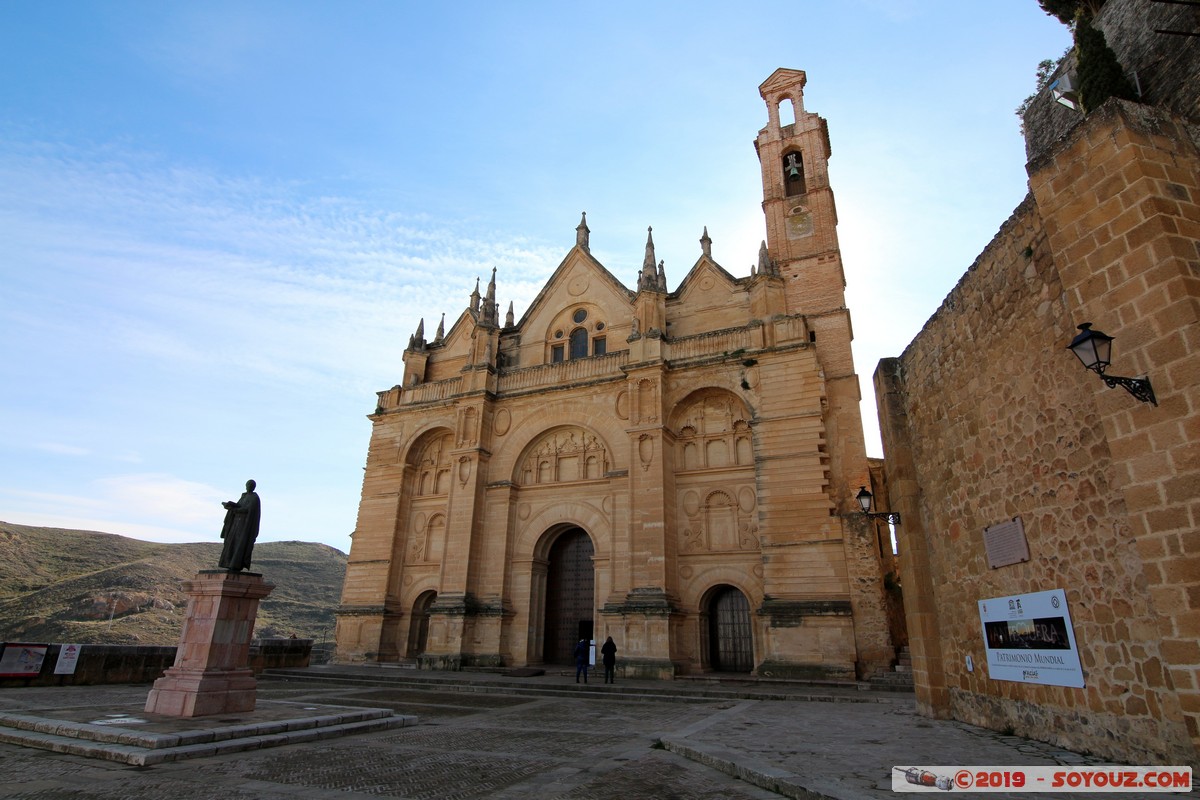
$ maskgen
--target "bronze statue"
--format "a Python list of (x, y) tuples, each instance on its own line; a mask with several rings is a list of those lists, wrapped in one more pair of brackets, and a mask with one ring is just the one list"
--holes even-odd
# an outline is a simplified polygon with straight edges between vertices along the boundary
[(237, 502), (229, 501), (221, 503), (227, 511), (221, 535), (225, 542), (218, 566), (233, 572), (250, 569), (252, 549), (259, 531), (260, 515), (261, 509), (259, 497), (255, 492), (256, 483), (253, 479), (246, 482), (246, 490)]

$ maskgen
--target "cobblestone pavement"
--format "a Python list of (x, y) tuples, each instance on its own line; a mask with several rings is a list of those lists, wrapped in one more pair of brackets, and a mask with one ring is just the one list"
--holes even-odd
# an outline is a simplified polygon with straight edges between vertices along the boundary
[[(782, 796), (758, 786), (767, 785), (800, 800), (891, 798), (891, 771), (896, 765), (1086, 765), (1100, 762), (1052, 746), (959, 723), (930, 720), (916, 715), (912, 695), (828, 692), (823, 701), (706, 697), (701, 689), (676, 689), (674, 696), (635, 696), (615, 687), (579, 696), (554, 690), (541, 694), (519, 694), (465, 676), (461, 685), (396, 686), (300, 684), (264, 678), (259, 685), (260, 699), (391, 708), (421, 718), (416, 727), (140, 768), (0, 744), (0, 798), (107, 800), (274, 800), (278, 798), (462, 798), (600, 800), (611, 798), (666, 798), (670, 800), (750, 800)], [(0, 690), (0, 710), (85, 702), (98, 707), (144, 702), (146, 686)], [(570, 690), (567, 680), (545, 676), (541, 687)], [(1039, 794), (996, 794), (988, 798), (1030, 798)], [(1082, 792), (1065, 796), (1076, 798), (1112, 797)], [(751, 777), (758, 785), (730, 776), (726, 771)]]
[[(702, 720), (734, 702), (688, 704), (634, 700), (587, 699), (412, 690), (274, 687), (267, 681), (260, 683), (260, 697), (391, 708), (421, 717), (420, 725), (394, 731), (140, 768), (0, 744), (0, 797), (39, 800), (67, 797), (88, 800), (272, 800), (276, 798), (356, 798), (469, 799), (563, 798), (589, 800), (647, 797), (686, 800), (757, 800), (779, 796), (655, 746), (661, 737)], [(0, 693), (0, 707), (38, 705), (57, 689), (27, 689)], [(120, 705), (145, 696), (146, 687), (91, 688), (106, 703)], [(70, 688), (74, 703), (87, 688)]]

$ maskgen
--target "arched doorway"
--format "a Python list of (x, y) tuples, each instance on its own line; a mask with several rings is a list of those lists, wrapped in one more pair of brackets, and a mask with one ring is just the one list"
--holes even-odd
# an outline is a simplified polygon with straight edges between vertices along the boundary
[(429, 609), (436, 598), (436, 591), (430, 590), (420, 594), (414, 603), (410, 623), (407, 653), (407, 658), (416, 658), (426, 651), (429, 625)]
[(586, 532), (577, 527), (565, 530), (554, 542), (549, 551), (546, 578), (544, 644), (543, 659), (546, 664), (564, 664), (573, 662), (574, 645), (581, 639), (593, 638), (594, 617), (594, 587), (593, 544)]
[(753, 642), (749, 602), (742, 592), (732, 586), (723, 586), (714, 591), (707, 608), (708, 624), (709, 664), (715, 671), (734, 672), (750, 672), (753, 668)]

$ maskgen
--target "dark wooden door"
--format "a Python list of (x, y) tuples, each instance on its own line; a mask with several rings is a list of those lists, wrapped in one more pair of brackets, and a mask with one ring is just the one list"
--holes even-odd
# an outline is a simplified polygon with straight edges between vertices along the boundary
[(572, 664), (574, 647), (580, 638), (590, 638), (593, 624), (594, 594), (594, 569), (592, 561), (594, 550), (591, 540), (583, 530), (576, 528), (562, 534), (550, 549), (547, 580), (544, 661), (551, 664)]
[(753, 650), (749, 603), (744, 594), (732, 587), (725, 587), (713, 599), (709, 615), (710, 633), (710, 662), (714, 670), (732, 672), (750, 672), (753, 667)]

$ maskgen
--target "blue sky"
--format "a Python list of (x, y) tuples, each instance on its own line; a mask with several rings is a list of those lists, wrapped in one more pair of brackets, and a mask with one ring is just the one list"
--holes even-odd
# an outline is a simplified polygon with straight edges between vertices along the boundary
[(262, 540), (310, 540), (350, 549), (376, 392), (400, 382), (403, 348), (422, 316), (430, 333), (441, 311), (452, 319), (465, 307), (476, 277), (498, 268), (498, 300), (521, 313), (573, 243), (580, 212), (587, 211), (593, 252), (626, 285), (634, 285), (649, 224), (673, 290), (700, 253), (698, 238), (707, 225), (716, 259), (736, 276), (747, 275), (765, 233), (754, 138), (767, 116), (756, 87), (779, 66), (807, 71), (806, 107), (830, 121), (831, 165), (870, 452), (880, 455), (870, 379), (878, 359), (900, 353), (1026, 193), (1024, 151), (1013, 110), (1033, 89), (1036, 64), (1067, 49), (1069, 33), (1031, 0), (981, 3), (928, 0), (726, 3), (153, 2), (0, 3), (0, 502), (0, 521), (106, 531), (157, 541), (216, 541), (223, 516), (219, 501), (236, 497), (247, 477), (257, 479), (264, 506)]

